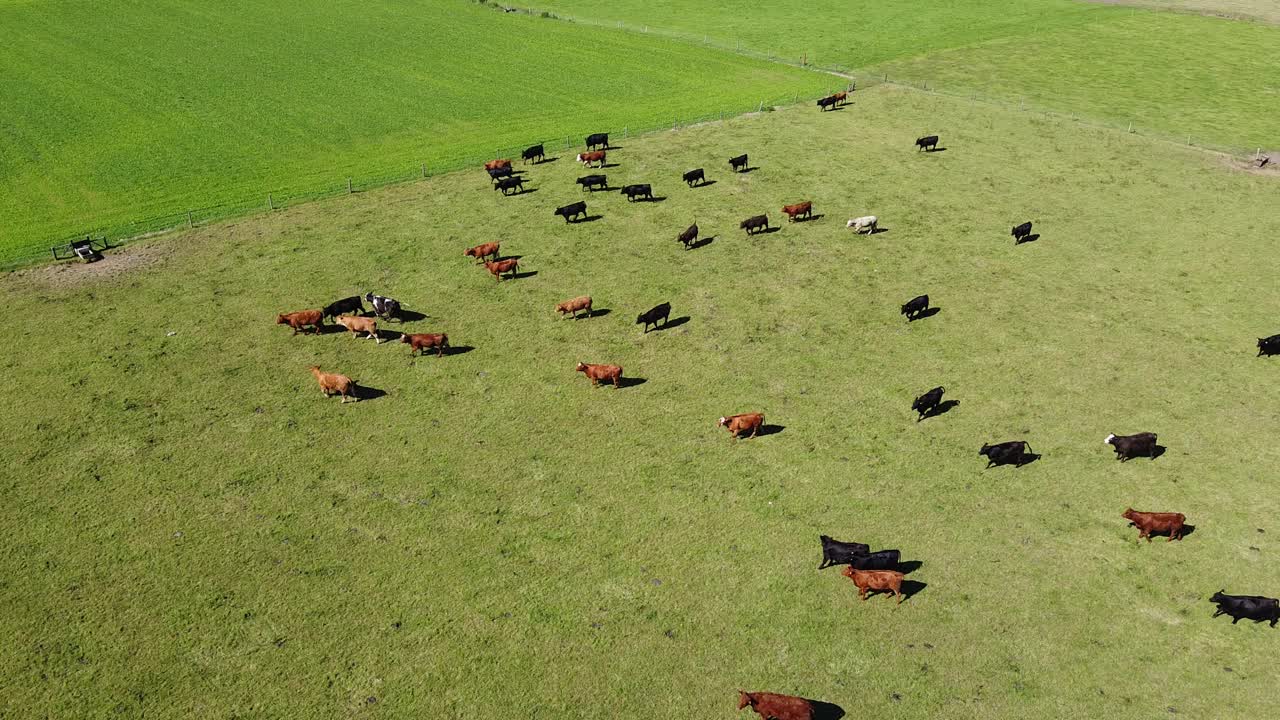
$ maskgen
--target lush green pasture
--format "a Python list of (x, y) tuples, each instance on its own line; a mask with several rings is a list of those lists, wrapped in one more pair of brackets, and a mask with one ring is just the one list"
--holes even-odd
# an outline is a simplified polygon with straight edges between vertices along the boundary
[[(0, 714), (17, 717), (735, 718), (735, 687), (795, 693), (839, 704), (854, 717), (1040, 718), (1275, 717), (1280, 710), (1273, 669), (1278, 630), (1211, 617), (1211, 592), (1279, 594), (1275, 361), (1254, 358), (1254, 338), (1277, 331), (1280, 303), (1274, 180), (1237, 171), (1215, 155), (885, 86), (830, 114), (804, 107), (631, 140), (611, 154), (610, 182), (650, 181), (663, 202), (630, 205), (615, 192), (588, 198), (595, 221), (567, 227), (551, 208), (582, 195), (571, 182), (582, 171), (567, 156), (528, 171), (533, 193), (502, 199), (479, 172), (439, 177), (138, 243), (97, 265), (32, 270), (0, 279), (0, 299), (10, 311), (3, 361), (10, 403), (0, 422), (7, 449), (2, 502)], [(407, 348), (331, 334), (293, 337), (273, 316), (368, 289), (385, 292), (428, 316), (403, 328), (446, 332), (463, 353), (409, 362)], [(881, 596), (863, 604), (838, 570), (817, 571), (819, 533), (901, 549), (918, 588), (900, 607)], [(1126, 508), (1184, 511), (1198, 530), (1179, 543), (1139, 543), (1119, 514)], [(749, 240), (736, 228), (741, 217), (811, 198), (822, 217)], [(532, 276), (499, 283), (460, 255), (465, 246), (498, 238)], [(307, 365), (348, 373), (383, 396), (344, 406), (320, 397)], [(1155, 430), (1169, 450), (1159, 460), (1116, 463), (1104, 435)], [(1021, 469), (983, 469), (982, 442), (1026, 438), (1042, 459)], [(714, 423), (720, 414), (761, 410), (781, 432), (735, 444)], [(616, 361), (642, 385), (594, 390), (573, 364)], [(939, 383), (960, 406), (916, 424), (911, 397)], [(664, 299), (685, 322), (645, 336), (632, 318)], [(553, 303), (586, 292), (609, 313), (579, 321), (557, 318)], [(941, 312), (911, 325), (898, 316), (898, 304), (926, 292)], [(672, 239), (693, 217), (713, 242), (686, 253)], [(851, 237), (845, 219), (874, 212), (888, 232)], [(917, 154), (910, 141), (924, 130), (941, 133), (945, 152)], [(1015, 248), (1008, 227), (1028, 218), (1041, 238)], [(702, 165), (716, 184), (690, 191), (677, 178)], [(748, 151), (756, 171), (731, 176), (723, 159)], [(151, 265), (112, 275), (142, 257)]]
[(1134, 122), (1141, 131), (1232, 148), (1274, 147), (1280, 140), (1280, 53), (1268, 51), (1280, 43), (1280, 28), (1195, 15), (1159, 13), (1100, 4), (1055, 0), (982, 0), (960, 3), (943, 0), (891, 4), (877, 0), (816, 0), (799, 9), (787, 4), (764, 4), (742, 0), (694, 3), (666, 0), (541, 0), (533, 5), (586, 18), (671, 29), (696, 38), (705, 35), (719, 44), (761, 50), (798, 61), (804, 53), (812, 62), (858, 69), (955, 93), (973, 94), (1123, 125)]
[(460, 0), (434, 2), (315, 0), (200, 2), (181, 0), (102, 2), (70, 1), (0, 4), (6, 55), (0, 75), (0, 219), (0, 263), (64, 235), (228, 203), (266, 206), (269, 191), (281, 196), (344, 186), (346, 179), (414, 175), (420, 169), (527, 144), (605, 129), (644, 127), (821, 92), (842, 80), (673, 42), (499, 12)]

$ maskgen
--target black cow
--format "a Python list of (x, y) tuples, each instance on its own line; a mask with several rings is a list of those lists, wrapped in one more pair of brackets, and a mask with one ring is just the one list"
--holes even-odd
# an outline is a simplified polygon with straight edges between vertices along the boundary
[(913, 321), (917, 318), (930, 307), (928, 294), (913, 298), (901, 306), (901, 314), (907, 317), (908, 321)]
[(678, 235), (677, 240), (683, 244), (686, 250), (690, 248), (691, 244), (696, 241), (699, 231), (699, 229), (695, 222)]
[(984, 444), (978, 454), (989, 458), (987, 468), (1000, 465), (1012, 464), (1019, 467), (1027, 461), (1026, 453), (1032, 451), (1027, 441), (1010, 441), (992, 445)]
[(939, 141), (939, 137), (935, 135), (918, 138), (915, 143), (919, 150), (926, 150), (932, 152), (936, 147)]
[(746, 154), (728, 159), (733, 170), (739, 172), (744, 171), (748, 166), (748, 155)]
[(1275, 627), (1280, 619), (1280, 600), (1263, 596), (1241, 596), (1227, 595), (1223, 589), (1211, 596), (1210, 601), (1219, 606), (1212, 618), (1224, 614), (1232, 616), (1234, 625), (1242, 618), (1258, 622), (1269, 621), (1270, 627)]
[(502, 178), (513, 176), (514, 172), (510, 166), (503, 166), (503, 167), (487, 169), (487, 172), (491, 178), (495, 183)]
[(572, 217), (580, 215), (586, 217), (586, 204), (583, 200), (560, 207), (552, 214), (564, 217), (566, 223), (570, 222)]
[(365, 295), (365, 300), (370, 303), (374, 311), (377, 316), (387, 320), (398, 319), (401, 309), (401, 305), (398, 300), (374, 294), (370, 292)]
[(820, 111), (825, 111), (836, 106), (838, 101), (836, 96), (832, 95), (820, 99), (817, 101), (817, 105), (820, 109)]
[(1259, 338), (1257, 343), (1258, 351), (1258, 356), (1268, 356), (1280, 354), (1280, 334), (1264, 338)]
[(1016, 226), (1012, 228), (1011, 235), (1015, 240), (1015, 244), (1018, 244), (1031, 235), (1032, 227), (1032, 222), (1028, 221)]
[(625, 195), (629, 201), (634, 201), (637, 197), (642, 197), (648, 200), (653, 200), (653, 197), (650, 184), (633, 184), (624, 186), (620, 191)]
[(1128, 436), (1118, 436), (1110, 433), (1103, 441), (1113, 446), (1117, 457), (1123, 462), (1133, 458), (1145, 456), (1154, 459), (1156, 456), (1157, 434), (1149, 432), (1143, 432)]
[(609, 148), (608, 133), (595, 133), (588, 136), (586, 139), (587, 150), (591, 150), (598, 146)]
[(606, 175), (598, 174), (594, 174), (578, 178), (576, 181), (584, 190), (591, 189), (593, 192), (596, 187), (602, 189), (607, 189), (607, 180)]
[(704, 169), (699, 168), (683, 173), (682, 179), (692, 188), (695, 184), (700, 184), (705, 183), (705, 178)]
[(883, 550), (864, 555), (857, 555), (852, 557), (849, 563), (853, 568), (861, 570), (893, 570), (898, 567), (900, 560), (900, 550)]
[(523, 192), (523, 177), (515, 176), (501, 178), (496, 180), (494, 190), (501, 190), (503, 195), (508, 195), (511, 190)]
[(940, 386), (928, 391), (915, 399), (910, 409), (918, 411), (918, 422), (922, 420), (937, 409), (941, 403), (942, 398), (945, 391), (944, 387)]
[(526, 163), (530, 160), (534, 160), (539, 163), (545, 159), (543, 144), (538, 144), (529, 147), (522, 151), (522, 161)]
[(651, 324), (656, 328), (660, 320), (665, 325), (669, 317), (671, 306), (669, 302), (665, 302), (637, 316), (636, 324), (644, 324), (644, 333), (647, 333)]
[(740, 223), (740, 228), (744, 229), (749, 236), (762, 229), (768, 229), (769, 225), (767, 215), (759, 215), (748, 218)]
[(345, 313), (351, 313), (364, 314), (364, 309), (359, 296), (351, 296), (331, 303), (323, 308), (322, 316), (332, 318)]
[(823, 569), (836, 565), (849, 564), (854, 557), (870, 555), (870, 545), (853, 542), (843, 542), (835, 540), (829, 536), (821, 535), (820, 539), (822, 546), (823, 559), (818, 569)]

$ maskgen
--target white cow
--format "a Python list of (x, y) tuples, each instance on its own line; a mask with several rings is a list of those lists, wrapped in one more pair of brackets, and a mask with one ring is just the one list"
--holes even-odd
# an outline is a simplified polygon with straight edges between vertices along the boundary
[(851, 219), (847, 223), (847, 227), (853, 229), (856, 233), (860, 233), (865, 230), (868, 234), (873, 234), (876, 232), (878, 219), (876, 216), (865, 216)]

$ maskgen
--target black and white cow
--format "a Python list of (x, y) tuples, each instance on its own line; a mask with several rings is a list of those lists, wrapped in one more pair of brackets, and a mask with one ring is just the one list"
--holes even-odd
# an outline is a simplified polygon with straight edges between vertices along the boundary
[(401, 311), (401, 306), (400, 302), (394, 299), (369, 292), (365, 296), (365, 300), (369, 302), (377, 316), (387, 320), (398, 319)]
[(1157, 450), (1157, 434), (1149, 432), (1143, 432), (1128, 436), (1118, 436), (1110, 433), (1104, 440), (1105, 443), (1113, 446), (1117, 457), (1120, 461), (1124, 462), (1135, 457), (1146, 457), (1155, 458)]

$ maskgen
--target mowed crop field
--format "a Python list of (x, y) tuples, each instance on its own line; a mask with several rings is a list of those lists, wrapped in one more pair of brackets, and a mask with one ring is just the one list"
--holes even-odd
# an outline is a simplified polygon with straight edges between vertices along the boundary
[[(587, 197), (593, 221), (569, 227), (551, 209), (585, 195), (572, 182), (582, 171), (568, 155), (527, 170), (531, 193), (503, 199), (477, 169), (139, 243), (97, 262), (5, 275), (0, 296), (10, 313), (4, 362), (11, 408), (0, 419), (9, 450), (3, 478), (0, 630), (12, 642), (0, 658), (0, 708), (9, 716), (735, 718), (736, 688), (792, 693), (840, 705), (853, 717), (1025, 718), (1274, 717), (1280, 710), (1273, 669), (1277, 629), (1211, 617), (1213, 592), (1277, 595), (1276, 360), (1255, 358), (1254, 339), (1275, 332), (1280, 303), (1273, 178), (1241, 172), (1220, 156), (885, 86), (832, 113), (802, 107), (630, 140), (610, 152), (609, 183), (651, 182), (661, 202), (628, 204), (616, 191)], [(425, 316), (390, 331), (448, 332), (455, 354), (409, 361), (407, 347), (330, 334), (295, 337), (273, 317), (369, 289), (391, 295)], [(863, 603), (837, 568), (818, 572), (820, 533), (902, 551), (913, 594), (899, 606), (881, 595)], [(1180, 542), (1137, 543), (1121, 511), (1182, 511), (1196, 530)], [(821, 217), (748, 240), (736, 227), (741, 218), (809, 198)], [(1103, 436), (1151, 430), (1169, 450), (1159, 459), (1117, 463)], [(520, 260), (523, 278), (499, 283), (461, 253), (491, 239)], [(355, 405), (322, 398), (306, 368), (344, 372), (375, 392)], [(1025, 438), (1041, 459), (1025, 467), (983, 470), (982, 443)], [(734, 443), (715, 419), (758, 410), (781, 431)], [(908, 408), (914, 395), (938, 384), (960, 405), (920, 424)], [(576, 361), (622, 364), (629, 387), (592, 389)], [(673, 303), (672, 328), (643, 335), (634, 316), (663, 300)], [(552, 305), (581, 293), (594, 296), (597, 317), (561, 320)], [(924, 292), (941, 311), (909, 325), (897, 306)], [(852, 237), (844, 219), (874, 212), (886, 232)], [(686, 252), (673, 239), (694, 217), (710, 242)], [(939, 132), (945, 151), (918, 154), (911, 143), (922, 127)], [(1030, 218), (1040, 239), (1014, 247), (1008, 228)], [(687, 189), (678, 174), (700, 165), (715, 184)], [(756, 170), (734, 176), (723, 160), (744, 151)]]
[(1251, 151), (1280, 145), (1280, 79), (1280, 53), (1268, 51), (1280, 42), (1280, 26), (1185, 14), (1165, 13), (1076, 0), (928, 0), (890, 4), (879, 0), (814, 0), (799, 11), (785, 3), (763, 4), (746, 0), (689, 3), (683, 0), (537, 0), (529, 5), (586, 19), (671, 30), (696, 39), (704, 36), (722, 45), (767, 52), (798, 62), (803, 55), (811, 62), (843, 67), (947, 92), (1070, 114), (1157, 135), (1218, 147)]
[(674, 42), (501, 12), (460, 0), (435, 2), (286, 0), (268, 5), (240, 0), (212, 4), (187, 0), (97, 2), (0, 2), (0, 24), (6, 39), (0, 129), (0, 264), (39, 252), (65, 236), (163, 217), (166, 228), (194, 209), (196, 221), (243, 207), (266, 208), (270, 192), (276, 202), (376, 179), (413, 177), (424, 163), (431, 168), (492, 152), (597, 131), (649, 127), (818, 94), (845, 84), (842, 79)]

